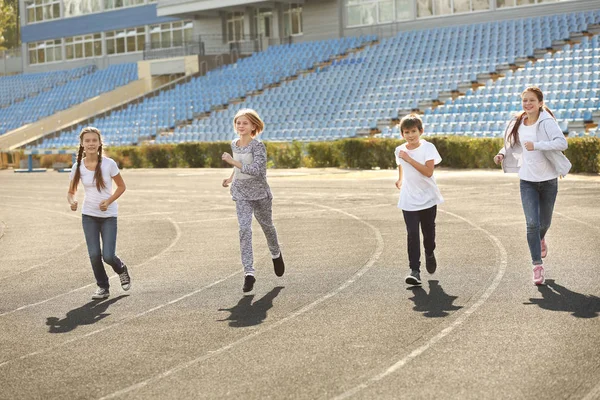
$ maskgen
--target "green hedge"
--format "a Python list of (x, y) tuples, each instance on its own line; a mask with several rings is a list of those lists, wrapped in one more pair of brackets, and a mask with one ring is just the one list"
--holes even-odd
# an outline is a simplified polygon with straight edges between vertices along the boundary
[[(266, 142), (269, 168), (324, 167), (334, 167), (364, 169), (380, 168), (385, 169), (396, 168), (394, 149), (404, 141), (396, 139), (366, 138), (362, 139), (347, 139), (330, 142), (315, 142), (311, 143), (289, 142), (282, 143)], [(176, 144), (131, 146), (107, 149), (107, 153), (123, 168), (160, 168), (183, 167), (199, 168), (203, 167), (222, 168), (229, 166), (220, 159), (223, 152), (231, 152), (230, 144), (226, 142), (204, 142)], [(443, 159), (441, 166), (451, 168), (497, 168), (492, 160), (502, 145), (502, 138), (477, 138), (436, 136), (425, 138), (436, 146)], [(573, 164), (571, 172), (600, 173), (600, 138), (570, 138), (568, 151), (564, 152)]]

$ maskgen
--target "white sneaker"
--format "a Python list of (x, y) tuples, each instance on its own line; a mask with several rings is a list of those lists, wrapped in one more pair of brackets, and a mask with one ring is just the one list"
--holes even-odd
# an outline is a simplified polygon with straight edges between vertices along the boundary
[(94, 294), (92, 295), (92, 299), (96, 300), (101, 299), (105, 299), (109, 297), (110, 295), (109, 289), (106, 289), (98, 287)]

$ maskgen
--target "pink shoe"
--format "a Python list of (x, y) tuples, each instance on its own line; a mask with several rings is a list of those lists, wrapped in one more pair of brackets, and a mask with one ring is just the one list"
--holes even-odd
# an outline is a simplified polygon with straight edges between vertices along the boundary
[(533, 270), (533, 283), (536, 285), (544, 285), (545, 281), (544, 273), (544, 269), (543, 265), (534, 265)]
[(546, 243), (545, 238), (543, 239), (541, 239), (541, 257), (544, 258), (546, 257), (548, 252), (548, 248)]

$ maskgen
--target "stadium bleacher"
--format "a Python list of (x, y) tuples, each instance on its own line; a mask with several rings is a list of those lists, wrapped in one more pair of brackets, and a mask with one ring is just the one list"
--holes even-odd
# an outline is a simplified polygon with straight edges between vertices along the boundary
[[(589, 25), (600, 23), (600, 10), (404, 32), (321, 67), (312, 73), (302, 74), (295, 80), (284, 81), (288, 77), (372, 41), (373, 37), (349, 38), (276, 46), (179, 86), (93, 122), (104, 134), (107, 144), (113, 146), (134, 144), (163, 130), (170, 133), (156, 136), (156, 143), (172, 143), (231, 140), (235, 136), (230, 123), (237, 109), (256, 108), (267, 123), (267, 129), (262, 136), (264, 140), (287, 141), (291, 140), (320, 141), (356, 136), (358, 131), (377, 128), (380, 122), (397, 118), (399, 110), (417, 109), (421, 101), (438, 99), (441, 93), (455, 91), (462, 85), (477, 81), (478, 75), (496, 71), (498, 66), (515, 64), (518, 59), (534, 56), (536, 50), (551, 48), (556, 41), (566, 40), (574, 33), (585, 31)], [(425, 109), (424, 120), (431, 134), (449, 134), (488, 137), (500, 135), (511, 112), (520, 109), (519, 93), (529, 84), (536, 84), (544, 90), (549, 107), (555, 111), (564, 130), (569, 131), (569, 125), (590, 120), (593, 110), (598, 108), (598, 68), (600, 64), (598, 37), (583, 37), (581, 43), (567, 46), (554, 54), (548, 53), (540, 60), (514, 72), (509, 70), (502, 79), (488, 81), (479, 90), (467, 90), (465, 95), (434, 109)], [(76, 147), (80, 125), (58, 137), (44, 141), (41, 148)], [(381, 134), (385, 137), (399, 137), (397, 128), (386, 127)], [(244, 99), (223, 110), (215, 109), (229, 104), (233, 99)], [(208, 117), (193, 119), (197, 115), (210, 112)], [(261, 94), (247, 95), (267, 87)], [(269, 87), (283, 80), (280, 86)], [(573, 130), (574, 136), (582, 133)]]

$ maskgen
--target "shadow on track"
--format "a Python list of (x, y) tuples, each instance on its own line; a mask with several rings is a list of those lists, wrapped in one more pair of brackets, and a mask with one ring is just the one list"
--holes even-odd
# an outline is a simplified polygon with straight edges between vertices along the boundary
[(572, 291), (558, 284), (553, 280), (546, 280), (546, 285), (542, 285), (538, 286), (538, 291), (542, 294), (543, 298), (530, 298), (530, 302), (524, 304), (528, 305), (533, 304), (537, 305), (541, 308), (547, 310), (569, 312), (573, 316), (579, 318), (596, 318), (600, 312), (600, 298), (592, 295), (586, 295)]
[(422, 312), (424, 317), (432, 318), (445, 317), (449, 315), (448, 311), (455, 311), (463, 308), (452, 304), (459, 297), (447, 295), (437, 280), (429, 280), (429, 293), (421, 286), (413, 286), (406, 289), (413, 292), (414, 296), (410, 298), (415, 304), (412, 310)]
[(81, 325), (89, 325), (101, 320), (110, 315), (106, 312), (109, 306), (123, 298), (128, 297), (128, 295), (122, 295), (106, 301), (100, 301), (94, 300), (82, 306), (67, 312), (66, 316), (62, 319), (55, 317), (47, 317), (46, 325), (49, 325), (49, 333), (64, 333), (69, 332)]
[(252, 303), (255, 295), (246, 295), (241, 298), (236, 306), (226, 309), (221, 308), (219, 311), (230, 311), (230, 316), (218, 321), (230, 321), (228, 326), (235, 327), (245, 327), (259, 325), (267, 318), (267, 311), (273, 307), (273, 301), (284, 287), (275, 287), (275, 288), (258, 300)]

